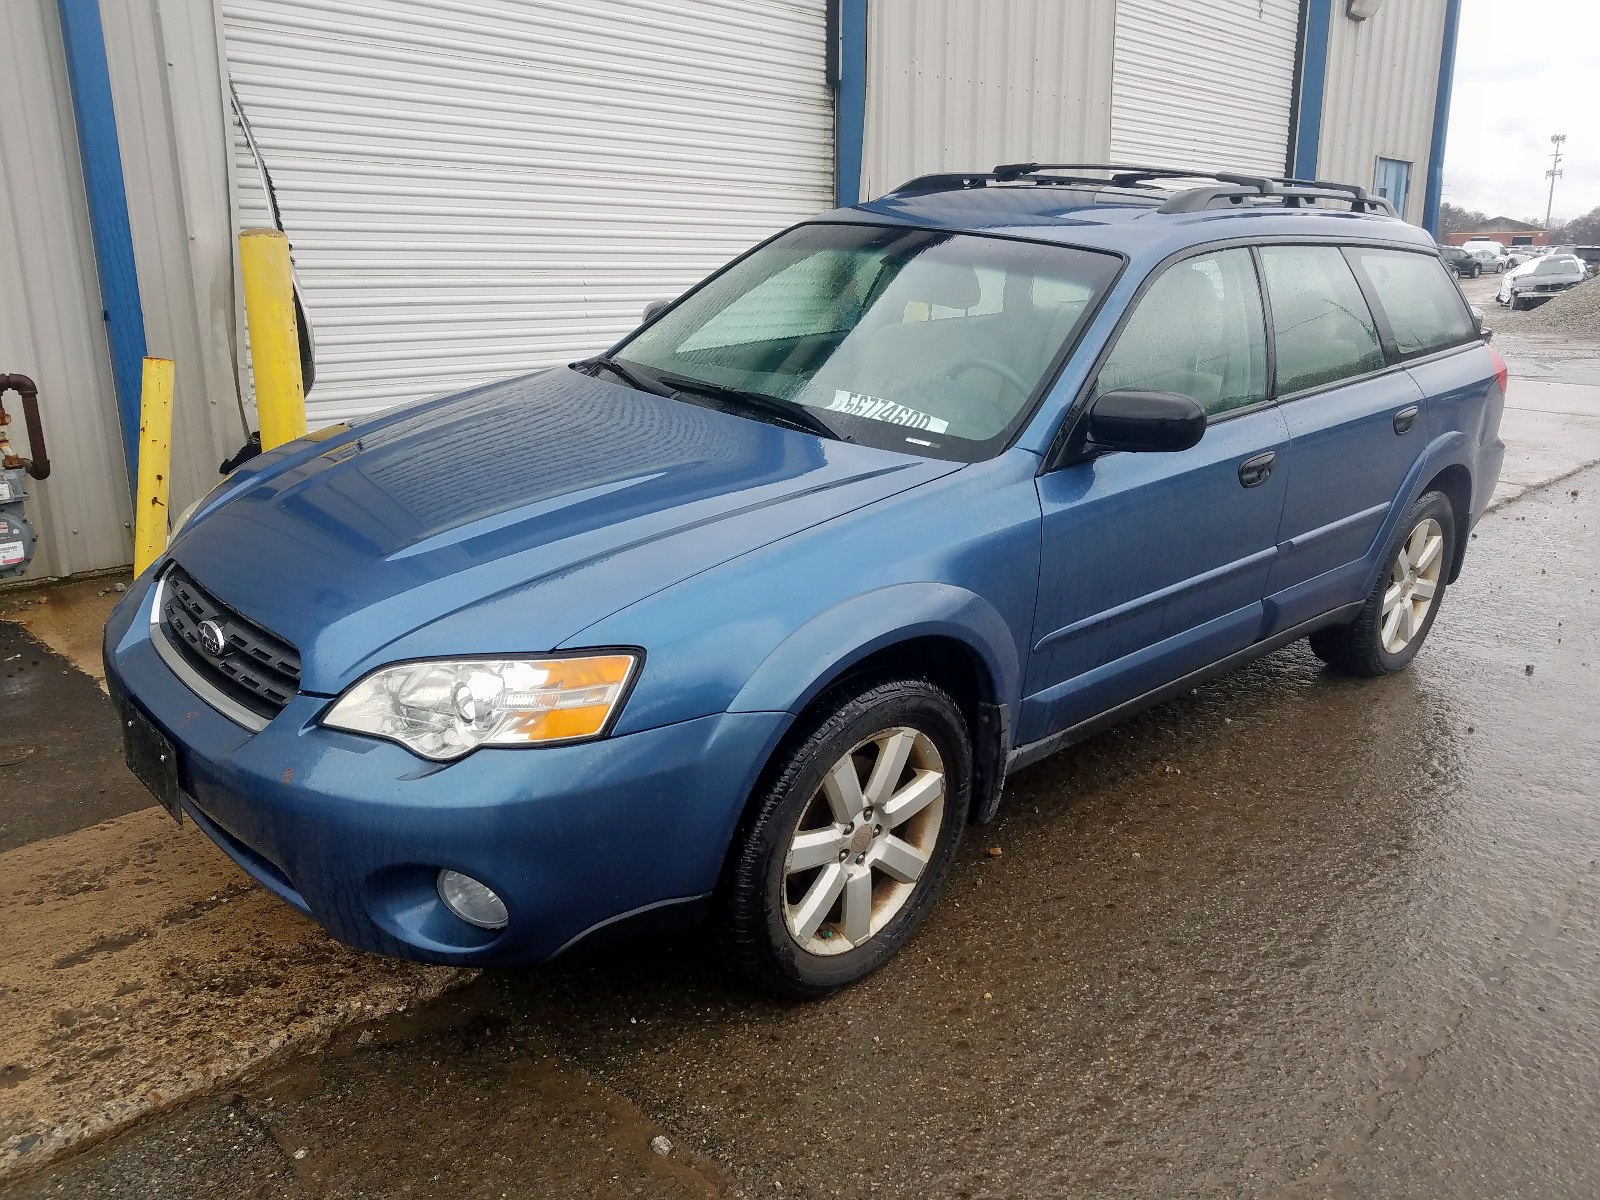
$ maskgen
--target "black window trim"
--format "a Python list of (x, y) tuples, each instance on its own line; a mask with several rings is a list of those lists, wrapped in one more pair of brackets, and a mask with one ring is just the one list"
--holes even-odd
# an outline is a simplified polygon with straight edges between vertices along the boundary
[(672, 299), (660, 312), (630, 330), (604, 351), (603, 356), (613, 356), (667, 313), (766, 246), (799, 229), (820, 226), (915, 231), (947, 236), (966, 236), (1070, 250), (1112, 258), (1117, 264), (1081, 316), (1073, 332), (1048, 366), (1027, 403), (1020, 407), (1010, 426), (993, 440), (996, 444), (989, 452), (978, 458), (918, 454), (910, 450), (892, 451), (964, 464), (991, 461), (1007, 452), (1031, 425), (1036, 416), (1130, 264), (1132, 258), (1126, 252), (1043, 237), (1024, 237), (1013, 234), (911, 221), (877, 219), (865, 213), (855, 220), (848, 215), (833, 215), (797, 222), (776, 232), (747, 249)]
[[(1422, 246), (1370, 237), (1288, 235), (1238, 237), (1186, 247), (1157, 262), (1142, 280), (1117, 320), (1086, 376), (1085, 381), (1064, 412), (1036, 474), (1042, 475), (1087, 461), (1077, 434), (1100, 372), (1137, 305), (1151, 285), (1170, 266), (1194, 256), (1239, 247), (1250, 249), (1256, 262), (1265, 318), (1269, 360), (1272, 364), (1267, 400), (1208, 418), (1208, 426), (1252, 414), (1272, 406), (1292, 403), (1389, 374), (1437, 358), (1443, 358), (1486, 343), (1478, 334), (1470, 341), (1403, 359), (1390, 360), (1387, 345), (1383, 367), (1283, 395), (1276, 391), (1276, 336), (1271, 320), (1271, 294), (1266, 285), (1260, 250), (1272, 246), (1324, 246), (1341, 250), (1358, 247), (1428, 254), (1437, 252)], [(1365, 299), (1366, 295), (1362, 274), (1345, 258)], [(1381, 346), (1385, 336), (1374, 315)]]

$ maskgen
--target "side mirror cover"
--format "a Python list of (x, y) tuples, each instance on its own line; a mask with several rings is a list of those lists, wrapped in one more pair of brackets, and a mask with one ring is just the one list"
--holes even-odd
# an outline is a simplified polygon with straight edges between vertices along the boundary
[(660, 299), (649, 302), (644, 307), (642, 315), (642, 323), (647, 325), (670, 306), (671, 300)]
[(1087, 438), (1095, 448), (1136, 452), (1173, 452), (1188, 449), (1200, 441), (1206, 429), (1206, 414), (1194, 400), (1181, 394), (1133, 389), (1120, 389), (1100, 395), (1090, 406), (1087, 424)]

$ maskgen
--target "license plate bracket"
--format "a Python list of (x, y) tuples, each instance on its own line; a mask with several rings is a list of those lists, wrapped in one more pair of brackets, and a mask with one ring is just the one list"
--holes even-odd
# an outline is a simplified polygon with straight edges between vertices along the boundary
[(176, 751), (169, 739), (131, 703), (125, 702), (118, 706), (122, 731), (124, 758), (129, 769), (178, 823), (182, 824), (181, 792)]

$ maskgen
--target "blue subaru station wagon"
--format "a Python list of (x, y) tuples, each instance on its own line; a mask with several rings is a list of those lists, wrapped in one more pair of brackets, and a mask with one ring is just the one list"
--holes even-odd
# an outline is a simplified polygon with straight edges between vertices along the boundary
[(606, 353), (316, 433), (248, 461), (199, 504), (111, 617), (104, 649), (130, 766), (181, 821), (184, 813), (254, 878), (355, 948), (445, 964), (527, 963), (625, 934), (711, 923), (730, 964), (761, 986), (791, 996), (820, 996), (883, 965), (926, 919), (967, 824), (992, 817), (1007, 774), (1201, 680), (1303, 637), (1330, 668), (1370, 677), (1404, 669), (1424, 642), (1497, 480), (1506, 373), (1428, 236), (1356, 186), (1181, 170), (1019, 164), (981, 173), (922, 177), (879, 199), (791, 227), (679, 296)]

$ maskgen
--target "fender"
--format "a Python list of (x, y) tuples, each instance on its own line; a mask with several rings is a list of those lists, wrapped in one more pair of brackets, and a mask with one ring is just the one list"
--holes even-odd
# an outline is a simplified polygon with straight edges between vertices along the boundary
[[(1448, 467), (1459, 466), (1466, 470), (1475, 490), (1477, 486), (1474, 450), (1465, 432), (1450, 431), (1433, 438), (1409, 471), (1399, 492), (1400, 501), (1392, 507), (1374, 539), (1365, 582), (1361, 595), (1368, 595), (1377, 582), (1378, 576), (1387, 564), (1381, 561), (1382, 552), (1399, 523), (1421, 495), (1426, 484)], [(1462, 560), (1471, 513), (1476, 507), (1470, 503), (1468, 520), (1459, 532), (1459, 542), (1448, 582), (1453, 582)]]
[(1019, 655), (1008, 624), (986, 599), (970, 591), (950, 585), (918, 582), (893, 585), (855, 596), (811, 618), (788, 636), (756, 668), (728, 708), (730, 712), (785, 711), (798, 714), (839, 674), (878, 650), (921, 636), (946, 636), (964, 643), (977, 654), (987, 670), (993, 694), (983, 699), (1007, 705), (1015, 704), (1021, 685)]

